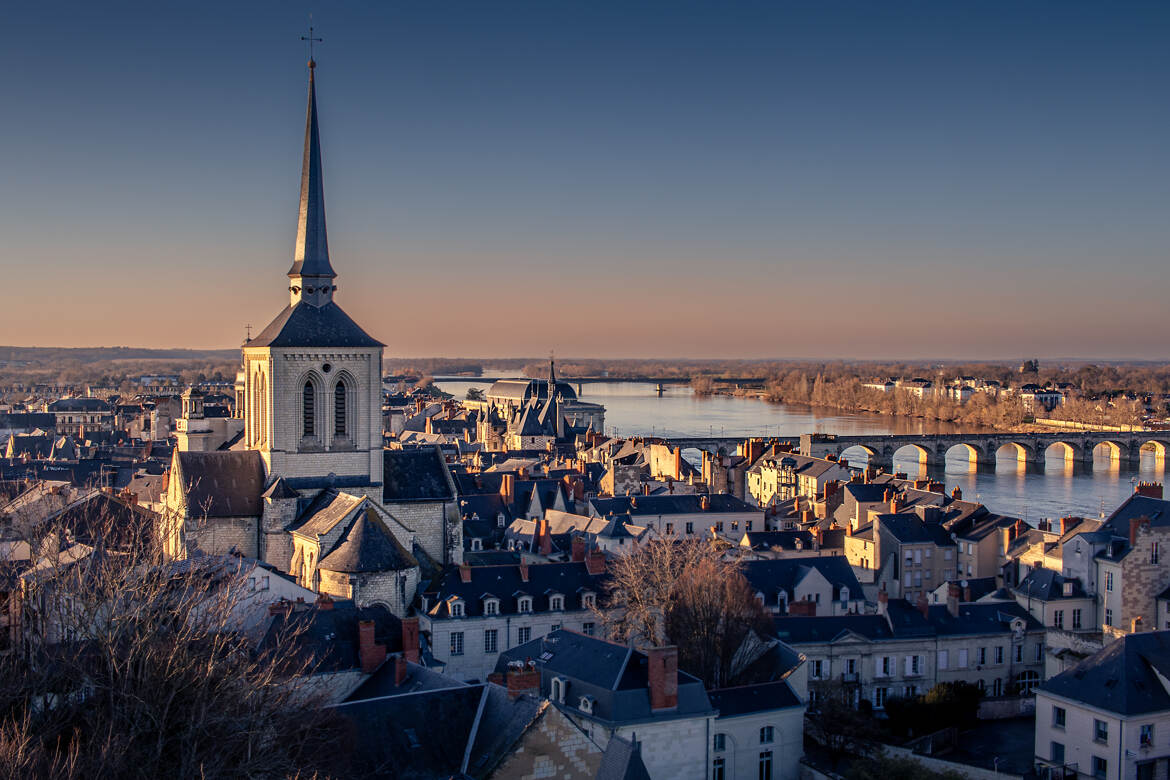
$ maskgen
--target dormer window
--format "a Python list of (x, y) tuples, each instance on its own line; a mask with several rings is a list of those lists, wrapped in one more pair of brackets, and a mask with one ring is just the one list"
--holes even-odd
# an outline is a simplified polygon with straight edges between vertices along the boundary
[(482, 551), (482, 540), (478, 538), (471, 538), (471, 551)]
[(462, 617), (465, 615), (464, 604), (461, 600), (453, 600), (449, 605), (451, 617)]
[(484, 600), (484, 615), (499, 615), (499, 600), (495, 598), (489, 598)]
[(501, 512), (497, 514), (497, 528), (505, 528), (505, 514)]
[(765, 602), (765, 597), (762, 592), (758, 592), (754, 595), (759, 604), (763, 605)]
[(550, 699), (563, 704), (567, 693), (569, 682), (564, 677), (553, 677), (550, 686)]
[(517, 611), (521, 613), (530, 613), (532, 610), (532, 597), (524, 596), (518, 599)]
[(580, 696), (579, 705), (579, 709), (584, 713), (592, 715), (595, 701), (595, 697), (588, 695)]
[(550, 610), (563, 610), (564, 606), (564, 600), (562, 595), (558, 594), (550, 596)]
[(840, 599), (843, 603), (849, 601), (849, 596), (850, 594), (848, 586), (842, 586), (840, 589)]
[(582, 595), (581, 599), (582, 607), (586, 609), (592, 609), (595, 605), (595, 593), (587, 592)]

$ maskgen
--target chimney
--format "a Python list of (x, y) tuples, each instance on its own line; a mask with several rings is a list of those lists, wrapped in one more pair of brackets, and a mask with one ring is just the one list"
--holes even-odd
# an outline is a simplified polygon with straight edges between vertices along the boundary
[(700, 509), (703, 511), (710, 511), (710, 497), (706, 494), (700, 495)]
[(1163, 484), (1158, 482), (1149, 482), (1141, 481), (1135, 487), (1135, 494), (1157, 499), (1163, 499)]
[(1131, 623), (1131, 633), (1138, 633), (1142, 632), (1143, 628), (1143, 620), (1140, 616), (1133, 619)]
[(472, 572), (470, 564), (460, 564), (459, 568), (460, 578), (462, 583), (470, 583)]
[(1062, 517), (1059, 521), (1059, 532), (1062, 537), (1069, 531), (1072, 529), (1072, 517)]
[(933, 480), (929, 480), (927, 486), (927, 491), (941, 494), (945, 494), (945, 484), (941, 482)]
[(924, 618), (929, 618), (929, 604), (924, 591), (919, 593), (915, 606), (920, 611)]
[(840, 480), (831, 480), (826, 483), (824, 489), (824, 498), (826, 502), (837, 493), (840, 487)]
[(892, 514), (896, 514), (900, 512), (902, 508), (902, 505), (898, 497), (899, 496), (894, 496), (889, 503), (889, 512)]
[(683, 477), (681, 446), (673, 452), (674, 460), (674, 472), (675, 478), (681, 480)]
[(386, 646), (375, 643), (375, 623), (371, 620), (359, 621), (359, 656), (361, 671), (365, 674), (369, 674), (379, 667), (386, 658)]
[(503, 474), (500, 487), (500, 493), (505, 502), (509, 504), (513, 503), (515, 499), (514, 490), (515, 492), (515, 476), (511, 474)]
[(529, 569), (528, 564), (524, 563), (519, 564), (519, 569), (521, 581), (527, 583), (529, 580)]
[(410, 663), (419, 663), (420, 652), (419, 631), (419, 617), (410, 617), (402, 619), (401, 623), (402, 629), (402, 643), (403, 649), (402, 656)]
[[(959, 606), (962, 595), (962, 590), (959, 584), (953, 583), (948, 584), (947, 606), (947, 611), (953, 617), (957, 618), (959, 615)], [(925, 601), (925, 595), (922, 600)]]
[(963, 590), (963, 602), (970, 603), (972, 600), (971, 596), (972, 596), (970, 585), (967, 580), (963, 580), (961, 583)]
[(883, 616), (887, 615), (889, 597), (884, 583), (883, 582), (877, 596), (877, 606), (878, 614)]
[(787, 615), (792, 616), (816, 617), (817, 603), (811, 599), (807, 598), (802, 600), (789, 602)]
[(806, 526), (815, 523), (815, 510), (810, 508), (802, 510), (801, 516), (801, 523)]
[(1132, 547), (1136, 545), (1136, 538), (1140, 527), (1145, 526), (1149, 524), (1149, 518), (1143, 517), (1130, 518), (1129, 537), (1130, 546)]
[(547, 556), (552, 554), (552, 540), (547, 518), (541, 518), (538, 523), (539, 539), (539, 550), (542, 555)]
[(330, 595), (323, 593), (318, 596), (316, 603), (318, 610), (332, 610), (334, 606), (334, 602)]
[(956, 485), (952, 490), (951, 495), (954, 500), (962, 500), (962, 492), (960, 486)]
[(406, 681), (408, 669), (406, 659), (401, 655), (395, 656), (395, 674), (394, 679), (396, 687), (401, 687), (404, 683)]
[(890, 488), (886, 488), (883, 493), (883, 503), (889, 504), (894, 498), (894, 491)]
[(651, 487), (649, 483), (642, 483), (642, 495), (646, 496), (650, 495), (650, 487)]
[(650, 702), (650, 708), (652, 712), (676, 708), (678, 703), (678, 649), (674, 646), (650, 648), (646, 650), (648, 665), (648, 682)]
[(527, 660), (526, 662), (515, 667), (509, 666), (506, 675), (506, 686), (509, 699), (515, 699), (526, 693), (530, 693), (536, 695), (540, 695), (541, 673), (533, 661)]
[(585, 559), (586, 545), (585, 539), (579, 535), (572, 538), (571, 557), (572, 562), (583, 562)]
[(594, 549), (586, 551), (585, 558), (585, 563), (588, 574), (593, 575), (597, 575), (603, 573), (606, 567), (606, 558), (604, 552)]

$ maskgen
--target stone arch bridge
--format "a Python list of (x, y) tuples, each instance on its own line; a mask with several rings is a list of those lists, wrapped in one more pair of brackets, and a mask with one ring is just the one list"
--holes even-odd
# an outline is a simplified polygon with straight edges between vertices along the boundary
[(1170, 445), (1170, 431), (1116, 432), (1064, 431), (1052, 433), (1015, 434), (1011, 433), (894, 435), (865, 435), (843, 436), (823, 434), (805, 434), (800, 437), (799, 453), (812, 456), (840, 455), (850, 447), (859, 447), (867, 452), (870, 464), (892, 471), (894, 454), (907, 446), (917, 450), (920, 463), (929, 468), (943, 468), (948, 451), (958, 447), (966, 450), (969, 461), (981, 469), (994, 470), (997, 452), (1006, 447), (1014, 453), (1018, 461), (1030, 468), (1043, 468), (1048, 449), (1054, 447), (1070, 462), (1092, 466), (1095, 448), (1103, 444), (1113, 461), (1132, 468), (1138, 465), (1143, 447), (1152, 448), (1160, 461), (1164, 460)]

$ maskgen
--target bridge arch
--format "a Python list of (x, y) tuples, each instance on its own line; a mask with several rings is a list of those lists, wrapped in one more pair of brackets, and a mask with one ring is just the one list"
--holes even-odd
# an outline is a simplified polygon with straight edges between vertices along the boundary
[(855, 444), (844, 449), (839, 455), (838, 460), (847, 462), (850, 468), (863, 468), (869, 465), (880, 465), (881, 459), (876, 450), (868, 446), (860, 444)]
[(1031, 465), (1038, 465), (1042, 463), (1042, 452), (1038, 452), (1036, 447), (1024, 441), (1011, 440), (1000, 442), (994, 451), (997, 460), (1002, 455), (1007, 455), (1008, 459), (1015, 460), (1022, 468)]
[[(1080, 463), (1086, 461), (1086, 454), (1085, 449), (1081, 444), (1074, 441), (1062, 440), (1049, 442), (1042, 452), (1046, 459), (1049, 454), (1061, 457), (1067, 463)], [(1091, 460), (1091, 450), (1088, 454), (1088, 459)]]
[(891, 448), (890, 458), (891, 462), (896, 461), (917, 461), (920, 471), (926, 470), (935, 465), (935, 458), (933, 453), (923, 446), (916, 444), (907, 443), (900, 446), (895, 446)]
[(1112, 464), (1125, 462), (1130, 460), (1130, 448), (1126, 443), (1111, 439), (1104, 439), (1094, 444), (1092, 453), (1094, 458), (1099, 454), (1103, 454), (1108, 462)]
[(964, 441), (944, 446), (941, 459), (945, 463), (949, 460), (955, 461), (965, 458), (970, 470), (975, 470), (981, 465), (985, 464), (987, 459), (984, 450), (974, 443)]
[(1164, 467), (1167, 454), (1170, 450), (1170, 439), (1152, 439), (1142, 442), (1139, 446), (1139, 458), (1141, 450), (1152, 450), (1156, 465)]

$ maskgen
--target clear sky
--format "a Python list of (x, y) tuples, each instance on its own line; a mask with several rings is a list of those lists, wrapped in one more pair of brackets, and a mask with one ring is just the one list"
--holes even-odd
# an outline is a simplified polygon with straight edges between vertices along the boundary
[(0, 261), (7, 290), (0, 312), (0, 344), (235, 347), (248, 323), (260, 328), (284, 306), (294, 238), (307, 73), (303, 35), (311, 12), (319, 35), (318, 84), (330, 246), (342, 306), (395, 355), (484, 355), (830, 357), (1170, 357), (1170, 4), (1058, 0), (723, 2), (608, 0), (423, 0), (375, 2), (8, 3), (0, 48)]

